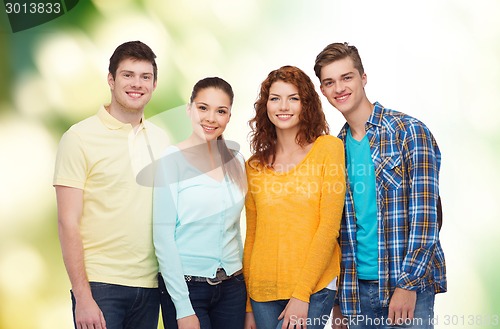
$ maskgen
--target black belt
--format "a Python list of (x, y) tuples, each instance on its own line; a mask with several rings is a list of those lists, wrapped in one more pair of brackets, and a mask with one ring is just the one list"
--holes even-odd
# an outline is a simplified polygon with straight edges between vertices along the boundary
[(380, 282), (377, 280), (368, 280), (358, 279), (359, 282), (362, 282), (368, 284), (377, 284)]
[(216, 274), (217, 275), (213, 278), (204, 277), (188, 275), (184, 275), (185, 281), (188, 282), (206, 282), (211, 285), (215, 285), (219, 284), (223, 281), (230, 279), (242, 273), (244, 271), (240, 270), (228, 276), (223, 268), (218, 268)]

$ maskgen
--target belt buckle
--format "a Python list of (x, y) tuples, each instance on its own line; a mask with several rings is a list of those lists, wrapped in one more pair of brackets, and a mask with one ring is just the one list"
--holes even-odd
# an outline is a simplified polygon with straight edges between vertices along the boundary
[(214, 278), (206, 278), (207, 283), (210, 285), (214, 286), (219, 284), (223, 281), (216, 277)]
[(213, 278), (207, 278), (207, 283), (209, 283), (211, 285), (217, 285), (221, 283), (223, 281), (228, 279), (229, 278), (226, 273), (224, 269), (221, 268), (216, 271), (216, 276)]

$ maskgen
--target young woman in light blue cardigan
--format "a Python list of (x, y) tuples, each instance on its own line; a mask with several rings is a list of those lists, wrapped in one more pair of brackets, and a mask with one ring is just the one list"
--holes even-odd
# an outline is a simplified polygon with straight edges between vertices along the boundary
[(223, 329), (230, 328), (234, 329), (243, 328), (245, 315), (246, 290), (242, 272), (242, 244), (240, 230), (240, 216), (246, 192), (246, 180), (244, 172), (244, 159), (238, 151), (229, 147), (222, 135), (230, 119), (234, 95), (231, 86), (220, 77), (200, 79), (194, 86), (187, 112), (192, 124), (193, 131), (190, 137), (176, 145), (168, 147), (163, 157), (158, 164), (154, 193), (153, 232), (155, 249), (161, 273), (159, 280), (163, 321), (166, 328), (195, 329), (202, 328)]

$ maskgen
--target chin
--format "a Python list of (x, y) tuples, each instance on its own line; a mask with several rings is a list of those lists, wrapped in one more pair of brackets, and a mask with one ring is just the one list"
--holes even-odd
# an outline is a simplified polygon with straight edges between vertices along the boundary
[(131, 113), (135, 113), (142, 112), (143, 108), (144, 107), (139, 107), (141, 108), (127, 108), (126, 107), (125, 112)]
[(206, 136), (205, 139), (206, 137), (207, 142), (214, 141), (216, 141), (217, 140), (219, 136)]

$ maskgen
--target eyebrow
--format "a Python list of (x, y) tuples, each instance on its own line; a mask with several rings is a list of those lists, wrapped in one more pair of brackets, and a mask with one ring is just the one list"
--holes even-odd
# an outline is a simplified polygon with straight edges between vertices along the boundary
[[(342, 78), (348, 75), (353, 74), (355, 73), (351, 71), (346, 73), (345, 73), (340, 76)], [(322, 82), (331, 81), (335, 79), (329, 77), (324, 79), (323, 78)]]
[[(269, 96), (281, 96), (280, 94), (270, 93)], [(294, 93), (289, 95), (288, 96), (288, 97), (293, 96), (297, 96), (300, 94), (298, 93)]]
[[(120, 70), (119, 73), (123, 73), (136, 74), (136, 72), (134, 71), (123, 69), (124, 70)], [(139, 73), (139, 75), (153, 75), (153, 73), (151, 72), (141, 72), (143, 73)]]
[[(196, 105), (203, 105), (207, 107), (210, 107), (210, 105), (204, 102), (195, 102)], [(217, 108), (221, 109), (220, 108), (228, 109), (230, 108), (224, 105), (221, 105), (217, 107)]]

